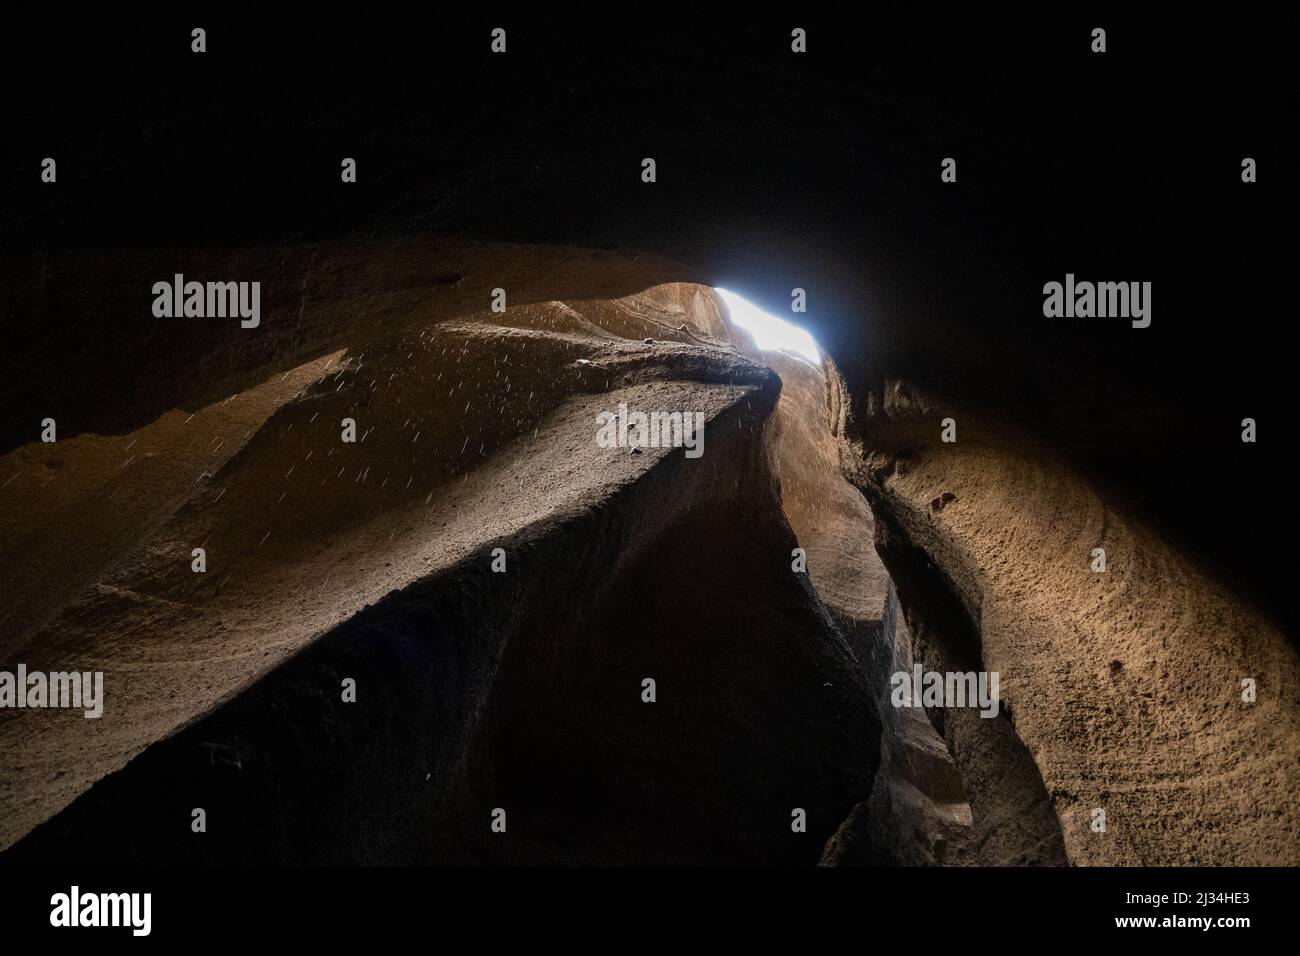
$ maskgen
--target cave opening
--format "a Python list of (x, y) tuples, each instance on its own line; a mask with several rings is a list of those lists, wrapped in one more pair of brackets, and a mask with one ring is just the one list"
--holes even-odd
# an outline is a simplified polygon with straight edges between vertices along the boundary
[(821, 354), (816, 342), (808, 331), (767, 312), (730, 290), (715, 286), (714, 291), (726, 303), (732, 323), (750, 333), (757, 347), (765, 351), (780, 351), (789, 352), (815, 364), (820, 362)]

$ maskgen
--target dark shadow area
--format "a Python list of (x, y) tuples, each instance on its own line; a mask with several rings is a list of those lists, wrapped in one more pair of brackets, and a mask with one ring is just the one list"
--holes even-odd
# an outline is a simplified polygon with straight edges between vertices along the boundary
[[(983, 718), (976, 707), (926, 707), (926, 714), (946, 741), (960, 774), (971, 807), (976, 859), (980, 865), (1023, 865), (1065, 866), (1068, 862), (1059, 822), (1034, 759), (1017, 734), (1010, 711), (1004, 706), (995, 717)], [(984, 670), (978, 627), (971, 619), (951, 582), (885, 513), (876, 513), (877, 547), (893, 579), (911, 634), (915, 659), (927, 672), (978, 672)]]
[[(795, 544), (765, 466), (758, 431), (776, 395), (759, 393), (714, 420), (715, 454), (695, 461), (673, 454), (599, 510), (510, 545), (509, 573), (492, 574), (487, 553), (385, 598), (327, 635), (213, 713), (150, 748), (0, 856), (7, 865), (136, 864), (721, 863), (812, 864), (847, 809), (871, 787), (881, 733), (854, 657), (816, 596), (782, 559)], [(683, 519), (663, 523), (672, 496), (692, 502)], [(207, 833), (193, 834), (188, 814), (195, 806), (206, 810)], [(807, 811), (807, 832), (791, 831), (793, 809)], [(507, 810), (505, 834), (489, 829), (497, 807)], [(343, 679), (356, 680), (356, 703), (342, 702)], [(656, 702), (642, 701), (645, 677), (656, 679)]]

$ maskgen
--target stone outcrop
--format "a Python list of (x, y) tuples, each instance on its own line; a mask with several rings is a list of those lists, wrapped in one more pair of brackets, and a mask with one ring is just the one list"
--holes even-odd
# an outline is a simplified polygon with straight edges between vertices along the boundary
[[(11, 650), (34, 667), (104, 669), (108, 695), (102, 720), (64, 712), (6, 712), (0, 719), (4, 840), (8, 862), (814, 862), (849, 806), (872, 786), (880, 729), (857, 657), (808, 579), (789, 570), (795, 538), (782, 510), (770, 433), (781, 381), (730, 342), (710, 292), (686, 285), (619, 301), (546, 303), (402, 328), (300, 370), (298, 390), (265, 402), (260, 424), (205, 410), (161, 437), (146, 428), (120, 443), (158, 455), (229, 439), (239, 450), (180, 494), (172, 484), (138, 489), (172, 513), (144, 529), (142, 538), (100, 536), (104, 569), (88, 587), (73, 579), (46, 590), (34, 630)], [(672, 448), (599, 448), (596, 415), (624, 403), (645, 410), (701, 410), (706, 454), (695, 460)], [(79, 437), (53, 449), (71, 509), (109, 481), (125, 496), (133, 473), (81, 468), (104, 440)], [(207, 839), (189, 831), (192, 808), (207, 812)], [(508, 839), (489, 829), (494, 809), (507, 810)], [(207, 572), (191, 573), (193, 546), (207, 549)], [(357, 421), (357, 442), (339, 442), (342, 418)], [(356, 703), (342, 702), (343, 679), (356, 680)], [(645, 678), (655, 680), (656, 701), (643, 701)], [(15, 542), (39, 536), (43, 514)], [(498, 546), (507, 562), (504, 574), (491, 569)]]
[[(431, 272), (424, 244), (387, 251), (378, 289), (330, 304), (317, 289), (301, 337), (260, 358), (206, 343), (202, 384), (189, 382), (183, 355), (159, 357), (168, 371), (51, 446), (21, 443), (3, 458), (12, 496), (0, 517), (0, 553), (12, 571), (0, 661), (107, 673), (105, 717), (57, 711), (0, 712), (0, 861), (162, 863), (693, 862), (852, 865), (1266, 864), (1294, 862), (1298, 746), (1295, 651), (1281, 630), (1060, 452), (1014, 424), (895, 381), (855, 396), (836, 363), (758, 351), (707, 287), (675, 282), (624, 295), (672, 265), (593, 252), (591, 266), (620, 297), (513, 301), (504, 313), (475, 310), (438, 276), (474, 259), (463, 246)], [(681, 449), (600, 447), (596, 416), (621, 404), (646, 410), (702, 412), (706, 454), (690, 460)], [(1000, 712), (892, 706), (889, 677), (917, 663), (929, 670), (999, 672)], [(520, 252), (537, 293), (576, 284), (580, 252)], [(190, 832), (192, 808), (208, 813), (210, 840)], [(350, 264), (319, 258), (312, 283)], [(509, 838), (489, 829), (494, 810), (506, 810)], [(956, 419), (957, 442), (940, 440), (945, 417)], [(340, 441), (343, 419), (356, 421), (356, 443)], [(206, 551), (207, 571), (191, 572), (194, 547)], [(342, 701), (343, 680), (356, 681), (356, 703)], [(1093, 549), (1105, 549), (1106, 571), (1092, 570)]]
[[(950, 747), (970, 801), (979, 862), (1127, 865), (1265, 865), (1297, 862), (1299, 748), (1296, 652), (1279, 629), (1170, 546), (1133, 514), (1113, 503), (1062, 456), (1006, 424), (942, 404), (897, 381), (868, 400), (865, 420), (842, 419), (844, 470), (869, 499), (877, 519), (877, 546), (894, 580), (913, 634), (915, 654), (929, 668), (1000, 672), (1003, 713), (991, 721), (951, 708), (933, 715)], [(957, 442), (941, 441), (941, 419), (952, 417), (958, 424)], [(1095, 548), (1105, 549), (1105, 571), (1094, 571)], [(933, 498), (954, 495), (941, 511), (930, 506)], [(1246, 680), (1257, 690), (1257, 701), (1245, 699)]]

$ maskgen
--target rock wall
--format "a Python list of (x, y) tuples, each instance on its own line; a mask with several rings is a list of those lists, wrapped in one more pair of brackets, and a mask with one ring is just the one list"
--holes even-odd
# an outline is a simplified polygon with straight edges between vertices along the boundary
[[(971, 802), (980, 862), (1062, 862), (1096, 865), (1260, 865), (1296, 863), (1300, 851), (1293, 837), (1300, 819), (1300, 713), (1295, 649), (1282, 632), (1097, 489), (1059, 454), (1010, 427), (961, 408), (945, 406), (897, 381), (868, 400), (865, 420), (843, 419), (843, 467), (877, 514), (877, 546), (896, 584), (914, 636), (917, 656), (930, 669), (984, 669), (1001, 673), (1002, 714), (984, 721), (967, 710), (932, 714), (950, 744)], [(956, 419), (956, 442), (941, 441), (941, 418)], [(1105, 549), (1105, 572), (1093, 571), (1095, 548)], [(1256, 702), (1243, 701), (1244, 680), (1258, 688)]]
[[(0, 552), (17, 571), (0, 656), (35, 668), (107, 671), (106, 717), (95, 722), (62, 712), (0, 712), (0, 836), (6, 861), (237, 862), (778, 862), (853, 865), (1272, 863), (1292, 861), (1297, 809), (1296, 652), (1283, 633), (1038, 438), (897, 381), (852, 401), (835, 364), (759, 352), (707, 288), (679, 282), (612, 299), (523, 302), (500, 312), (423, 316), (430, 279), (418, 271), (409, 290), (381, 293), (392, 323), (316, 330), (291, 354), (317, 357), (206, 405), (148, 416), (180, 384), (142, 393), (124, 435), (75, 434), (49, 448), (25, 443), (3, 460), (33, 506), (0, 514)], [(700, 409), (707, 417), (703, 458), (663, 448), (599, 448), (595, 416), (622, 403), (649, 410)], [(999, 672), (1000, 713), (988, 720), (969, 708), (897, 708), (889, 676), (920, 662), (927, 670)], [(203, 804), (235, 839), (194, 842), (187, 814)], [(496, 807), (510, 812), (510, 840), (487, 829)], [(358, 704), (340, 701), (342, 678), (358, 679)], [(209, 571), (190, 572), (191, 548), (206, 548)], [(357, 443), (338, 441), (343, 418), (357, 421)], [(944, 417), (956, 419), (957, 442), (939, 440)], [(645, 677), (658, 685), (654, 704), (640, 699)], [(1093, 549), (1106, 549), (1106, 571), (1092, 570)], [(1244, 679), (1255, 681), (1257, 701), (1242, 701)], [(490, 570), (498, 546), (511, 570)]]
[[(711, 299), (689, 286), (617, 303), (554, 303), (465, 318), (358, 345), (280, 405), (140, 543), (123, 539), (104, 577), (78, 594), (16, 648), (32, 668), (101, 667), (108, 673), (105, 717), (95, 721), (65, 712), (6, 711), (0, 720), (6, 862), (814, 862), (848, 806), (871, 788), (880, 730), (857, 658), (806, 577), (789, 571), (795, 539), (782, 511), (768, 430), (781, 385), (773, 373), (722, 341)], [(623, 403), (646, 410), (700, 409), (706, 416), (703, 457), (688, 459), (680, 448), (599, 448), (596, 416)], [(62, 446), (64, 482), (99, 480), (77, 467), (82, 445)], [(208, 572), (190, 572), (190, 547), (207, 547)], [(358, 421), (356, 444), (339, 443), (339, 420)], [(508, 811), (508, 836), (489, 830), (496, 807)], [(205, 808), (207, 834), (190, 832), (190, 810)], [(343, 678), (357, 680), (357, 703), (342, 702)], [(493, 547), (505, 550), (506, 573), (492, 571)], [(643, 679), (655, 679), (657, 700), (643, 701)], [(661, 338), (644, 342), (645, 322), (658, 323)]]

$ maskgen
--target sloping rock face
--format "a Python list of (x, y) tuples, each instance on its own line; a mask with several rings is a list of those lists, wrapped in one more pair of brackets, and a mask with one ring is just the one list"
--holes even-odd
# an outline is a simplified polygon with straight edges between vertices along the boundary
[[(1300, 706), (1295, 648), (1274, 625), (1187, 560), (1136, 517), (1111, 502), (1062, 457), (1012, 427), (936, 401), (897, 381), (868, 399), (865, 420), (843, 419), (843, 466), (875, 511), (878, 549), (894, 580), (914, 638), (916, 657), (929, 669), (999, 671), (1003, 709), (996, 719), (982, 719), (969, 708), (943, 708), (930, 713), (955, 757), (972, 810), (979, 862), (1156, 865), (1294, 864), (1300, 858), (1294, 835), (1300, 815)], [(957, 421), (956, 442), (942, 442), (942, 418)], [(1097, 548), (1105, 550), (1105, 571), (1094, 570)]]
[(880, 764), (869, 799), (858, 804), (826, 846), (823, 865), (965, 866), (976, 864), (972, 815), (962, 778), (946, 742), (920, 709), (894, 707), (889, 679), (895, 673), (911, 673), (913, 664), (912, 639), (891, 581), (887, 591), (879, 645), (873, 659), (884, 665), (869, 670), (882, 727)]
[[(112, 693), (101, 729), (62, 730), (59, 715), (0, 713), (0, 846), (92, 791), (239, 701), (369, 608), (519, 541), (528, 529), (559, 529), (659, 468), (651, 450), (599, 471), (585, 458), (571, 468), (535, 439), (546, 433), (590, 451), (587, 399), (696, 400), (711, 416), (754, 414), (781, 469), (785, 509), (822, 602), (789, 594), (791, 536), (770, 554), (733, 539), (753, 601), (812, 601), (857, 652), (857, 669), (818, 664), (835, 693), (850, 682), (883, 707), (881, 678), (911, 654), (927, 668), (999, 668), (1008, 706), (994, 722), (944, 712), (882, 711), (887, 771), (863, 789), (855, 769), (828, 858), (939, 862), (939, 829), (905, 841), (869, 805), (948, 807), (958, 769), (984, 862), (1291, 862), (1297, 817), (1294, 563), (1273, 544), (1298, 538), (1284, 411), (1293, 405), (1293, 359), (1261, 318), (1280, 314), (1277, 277), (1293, 272), (1275, 162), (1294, 31), (1289, 22), (1187, 20), (1170, 43), (1168, 16), (1127, 11), (1112, 27), (1115, 52), (1095, 57), (1072, 10), (951, 12), (880, 11), (865, 32), (809, 21), (809, 54), (791, 54), (786, 12), (649, 17), (614, 35), (604, 18), (515, 18), (510, 53), (486, 68), (480, 13), (436, 8), (418, 29), (404, 16), (360, 33), (346, 19), (265, 14), (213, 24), (221, 45), (194, 70), (181, 22), (71, 19), (55, 8), (44, 28), (6, 31), (0, 65), (28, 94), (9, 105), (7, 188), (0, 193), (0, 313), (3, 317), (0, 662), (105, 664)], [(810, 418), (818, 385), (791, 371), (774, 420), (765, 378), (689, 288), (613, 303), (662, 282), (720, 283), (776, 313), (805, 288), (808, 326), (845, 380), (826, 400), (847, 477), (865, 494), (872, 516), (821, 469), (802, 471), (770, 436), (803, 432), (809, 461), (826, 459)], [(1070, 270), (1098, 279), (1153, 280), (1158, 304), (1150, 329), (1043, 317), (1041, 289)], [(262, 326), (152, 318), (147, 290), (175, 275), (263, 282)], [(473, 668), (398, 666), (383, 676), (439, 674), (449, 714), (496, 680), (491, 651)], [(824, 731), (801, 687), (764, 711), (763, 734), (787, 727), (815, 754)], [(881, 578), (865, 543), (868, 520), (906, 619), (890, 636)], [(310, 821), (279, 845), (285, 857), (327, 854)], [(466, 755), (476, 732), (458, 715), (429, 733)], [(427, 599), (439, 618), (489, 613), (473, 596)], [(330, 455), (341, 415), (352, 412), (367, 438)], [(250, 765), (255, 746), (230, 763), (213, 747), (193, 759), (214, 773)], [(38, 182), (30, 158), (60, 152), (58, 185)], [(339, 843), (350, 860), (382, 838), (380, 825)], [(336, 164), (343, 149), (359, 154), (361, 181), (343, 186)], [(757, 515), (773, 513), (763, 479), (743, 475)], [(404, 747), (412, 705), (393, 705), (393, 746)], [(475, 317), (498, 287), (509, 293), (507, 314)], [(368, 778), (347, 806), (385, 808)], [(950, 750), (953, 764), (919, 781), (910, 772)], [(32, 62), (78, 62), (31, 85)], [(940, 416), (957, 417), (958, 444), (936, 443)], [(36, 446), (42, 417), (58, 419), (59, 444)], [(1260, 156), (1260, 182), (1242, 183), (1238, 162)], [(187, 560), (206, 545), (211, 569), (196, 581)], [(943, 156), (960, 160), (959, 183), (938, 179)], [(1259, 443), (1238, 440), (1245, 415), (1260, 420)], [(323, 785), (292, 812), (342, 796)], [(298, 701), (336, 696), (304, 678)], [(638, 162), (658, 158), (658, 182), (642, 182)], [(289, 809), (248, 815), (283, 829)], [(1235, 97), (1246, 57), (1258, 80)], [(1106, 547), (1108, 571), (1089, 568), (1093, 548)], [(1257, 703), (1240, 700), (1245, 678), (1258, 681)], [(731, 535), (759, 534), (749, 511)], [(623, 531), (661, 527), (647, 514)]]
[[(97, 721), (64, 711), (6, 711), (0, 719), (5, 862), (815, 862), (848, 808), (870, 789), (878, 757), (879, 725), (859, 659), (805, 575), (790, 573), (795, 538), (782, 510), (771, 434), (781, 381), (727, 340), (715, 297), (696, 286), (671, 286), (623, 301), (543, 303), (436, 324), (411, 323), (287, 374), (237, 420), (210, 409), (120, 439), (159, 455), (231, 441), (239, 449), (183, 492), (174, 481), (142, 481), (137, 491), (166, 514), (132, 536), (98, 534), (102, 570), (89, 586), (73, 575), (31, 598), (33, 626), (6, 650), (33, 669), (106, 671), (105, 715)], [(622, 404), (648, 412), (697, 411), (705, 416), (701, 458), (675, 448), (600, 447), (597, 416)], [(101, 439), (83, 435), (53, 450), (68, 502), (132, 493), (131, 470), (82, 467), (105, 456)], [(57, 511), (6, 520), (8, 548), (40, 538)], [(192, 548), (205, 548), (207, 571), (191, 571)], [(191, 831), (193, 809), (206, 811), (207, 833)], [(356, 442), (340, 440), (346, 418), (356, 421)], [(504, 810), (505, 833), (493, 830), (494, 811)], [(343, 700), (346, 680), (355, 681), (355, 703)]]
[(772, 352), (762, 357), (781, 376), (782, 390), (774, 421), (773, 447), (778, 461), (784, 510), (806, 556), (810, 581), (856, 652), (881, 729), (881, 763), (869, 794), (865, 791), (827, 846), (821, 862), (826, 865), (958, 865), (973, 862), (970, 812), (959, 775), (942, 737), (918, 710), (894, 708), (890, 699), (890, 675), (911, 669), (911, 641), (886, 570), (875, 548), (875, 520), (862, 493), (848, 481), (840, 466), (838, 433), (841, 396), (840, 375), (830, 358), (815, 365), (792, 356)]
[(910, 635), (891, 582), (887, 593), (879, 647), (870, 661), (888, 666), (869, 668), (877, 711), (882, 724), (880, 764), (869, 797), (856, 805), (827, 844), (821, 863), (830, 866), (967, 866), (977, 863), (971, 812), (963, 781), (946, 743), (921, 710), (893, 706), (888, 678), (896, 672), (910, 673), (913, 661)]
[[(0, 386), (0, 397), (13, 412), (0, 427), (0, 451), (7, 452), (38, 438), (33, 424), (48, 416), (59, 422), (61, 439), (89, 432), (114, 435), (133, 431), (176, 408), (191, 412), (254, 388), (309, 361), (374, 340), (386, 332), (458, 318), (485, 308), (495, 287), (509, 291), (508, 306), (546, 302), (577, 294), (586, 299), (618, 298), (668, 280), (690, 278), (689, 268), (660, 256), (624, 251), (408, 235), (398, 239), (340, 240), (220, 249), (151, 249), (147, 251), (72, 251), (56, 255), (8, 250), (0, 260), (0, 310), (25, 321), (15, 332), (10, 359), (19, 367), (48, 373), (10, 376)], [(237, 320), (197, 321), (152, 315), (144, 293), (158, 281), (172, 282), (176, 274), (201, 282), (246, 274), (261, 283), (259, 326), (245, 330)], [(40, 329), (40, 335), (19, 336), (22, 328)]]
[[(267, 863), (281, 862), (788, 863), (855, 865), (1266, 864), (1292, 862), (1297, 803), (1296, 656), (1283, 634), (1052, 449), (1012, 426), (897, 383), (852, 401), (836, 365), (759, 352), (707, 288), (681, 282), (614, 299), (525, 302), (498, 312), (456, 312), (443, 286), (413, 264), (409, 288), (380, 293), (388, 319), (368, 335), (340, 309), (293, 347), (298, 364), (249, 384), (247, 354), (229, 362), (228, 394), (157, 413), (184, 378), (169, 377), (113, 411), (130, 430), (109, 437), (74, 429), (55, 445), (22, 444), (3, 459), (17, 506), (0, 513), (0, 555), (14, 572), (0, 659), (39, 670), (105, 670), (108, 701), (100, 721), (64, 711), (0, 711), (0, 839), (4, 862)], [(992, 720), (967, 707), (896, 708), (889, 679), (917, 663), (928, 671), (998, 671), (1002, 706)], [(596, 417), (619, 408), (702, 412), (705, 451), (599, 446)], [(942, 418), (956, 418), (958, 441), (940, 442)], [(190, 830), (193, 809), (206, 812), (208, 832)], [(204, 548), (207, 570), (191, 571), (193, 548)], [(1106, 571), (1092, 570), (1093, 549), (1106, 550)]]

